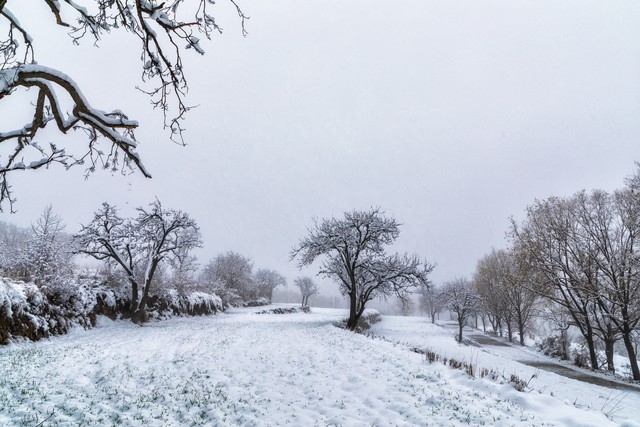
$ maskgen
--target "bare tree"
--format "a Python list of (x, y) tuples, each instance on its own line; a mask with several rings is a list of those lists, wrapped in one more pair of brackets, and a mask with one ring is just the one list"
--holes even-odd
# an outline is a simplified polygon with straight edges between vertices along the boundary
[(520, 261), (517, 253), (513, 250), (494, 250), (479, 261), (474, 276), (474, 286), (476, 291), (482, 298), (482, 309), (489, 319), (495, 332), (497, 327), (502, 334), (502, 321), (507, 325), (509, 342), (513, 341), (513, 330), (515, 326), (519, 335), (519, 343), (524, 346), (525, 331), (529, 327), (535, 313), (536, 303), (539, 298), (539, 293), (533, 289), (537, 286), (537, 276), (525, 263)]
[(292, 250), (291, 259), (297, 258), (299, 267), (311, 265), (317, 258), (324, 258), (320, 274), (338, 281), (341, 292), (348, 297), (350, 311), (347, 328), (354, 331), (367, 303), (377, 296), (386, 297), (393, 296), (405, 301), (421, 285), (428, 284), (428, 275), (435, 266), (422, 261), (415, 255), (386, 254), (385, 246), (392, 244), (399, 235), (399, 225), (395, 219), (386, 217), (378, 208), (367, 211), (354, 211), (345, 213), (343, 219), (333, 218), (315, 222), (314, 228), (308, 230), (309, 234)]
[[(613, 356), (613, 346), (618, 332), (622, 339), (628, 354), (631, 369), (634, 380), (640, 380), (640, 374), (632, 336), (640, 321), (640, 260), (636, 248), (639, 243), (640, 227), (640, 203), (637, 199), (637, 191), (640, 187), (640, 172), (635, 177), (629, 180), (627, 188), (611, 194), (601, 191), (595, 191), (588, 195), (583, 192), (578, 194), (579, 218), (590, 246), (594, 248), (593, 259), (598, 271), (598, 291), (595, 296), (597, 304), (595, 316), (598, 322), (598, 329), (605, 343), (608, 355)], [(613, 366), (613, 360), (609, 358), (609, 367)]]
[(506, 296), (504, 292), (504, 264), (501, 260), (499, 254), (496, 250), (492, 250), (492, 252), (486, 255), (479, 260), (476, 267), (472, 281), (474, 290), (482, 298), (480, 310), (480, 313), (488, 319), (494, 333), (503, 335), (503, 326), (507, 317), (506, 313), (507, 307)]
[(257, 295), (257, 289), (252, 274), (253, 264), (250, 259), (236, 252), (231, 251), (219, 255), (208, 263), (204, 268), (201, 277), (201, 281), (206, 288), (215, 293), (221, 298), (225, 307), (232, 305), (241, 305), (256, 299)]
[(267, 298), (271, 303), (274, 289), (279, 286), (286, 286), (286, 279), (276, 271), (267, 269), (258, 269), (254, 276), (254, 280), (257, 290), (257, 296), (260, 298)]
[(570, 347), (569, 330), (572, 325), (572, 320), (571, 316), (566, 308), (551, 300), (546, 300), (542, 302), (541, 314), (551, 326), (559, 332), (560, 348), (557, 349), (562, 360), (569, 360), (570, 356), (569, 347)]
[(543, 201), (537, 201), (527, 209), (527, 217), (521, 226), (512, 221), (511, 237), (517, 249), (531, 269), (539, 274), (545, 285), (539, 288), (542, 296), (551, 300), (567, 310), (576, 326), (586, 341), (589, 352), (591, 368), (596, 371), (599, 366), (596, 350), (593, 312), (597, 303), (596, 295), (599, 289), (599, 275), (594, 256), (595, 248), (584, 235), (584, 230), (579, 221), (576, 198), (563, 198), (552, 197)]
[[(26, 27), (11, 10), (8, 0), (0, 0), (0, 31), (6, 31), (6, 35), (0, 38), (0, 102), (6, 102), (19, 93), (33, 94), (23, 109), (34, 108), (31, 120), (22, 128), (0, 132), (0, 148), (4, 149), (0, 159), (0, 202), (8, 201), (12, 208), (14, 201), (7, 179), (9, 173), (20, 170), (36, 170), (57, 162), (66, 167), (82, 164), (87, 165), (87, 174), (99, 167), (114, 170), (133, 167), (149, 178), (150, 174), (136, 152), (137, 143), (134, 133), (139, 124), (120, 110), (105, 112), (92, 106), (77, 83), (66, 73), (36, 62), (37, 41), (34, 37), (35, 29)], [(183, 48), (204, 54), (199, 37), (209, 38), (221, 29), (210, 12), (213, 0), (75, 0), (41, 0), (32, 5), (50, 11), (50, 22), (38, 22), (38, 26), (49, 24), (60, 27), (70, 34), (73, 43), (77, 44), (85, 37), (92, 39), (94, 43), (118, 30), (125, 31), (138, 41), (140, 49), (143, 91), (150, 96), (154, 107), (160, 109), (164, 115), (164, 127), (169, 130), (172, 140), (183, 144), (181, 123), (190, 108), (185, 101), (188, 85), (182, 59)], [(87, 138), (84, 150), (77, 151), (72, 144), (67, 147), (52, 143), (45, 144), (38, 140), (38, 134), (51, 123), (63, 134), (74, 130)], [(243, 34), (245, 16), (233, 0), (229, 0), (241, 18)]]
[(442, 291), (443, 296), (446, 298), (448, 309), (456, 314), (459, 332), (456, 340), (461, 343), (463, 339), (463, 328), (467, 321), (473, 317), (479, 309), (481, 300), (479, 296), (472, 290), (470, 282), (466, 279), (462, 278), (457, 278), (444, 284)]
[(314, 295), (318, 293), (318, 285), (309, 277), (305, 276), (303, 277), (299, 277), (294, 280), (294, 285), (299, 288), (302, 296), (302, 301), (301, 305), (303, 308), (309, 306), (309, 298)]
[(544, 278), (520, 259), (520, 255), (513, 250), (507, 251), (507, 259), (509, 263), (506, 292), (508, 303), (508, 309), (511, 313), (511, 317), (517, 328), (518, 332), (520, 345), (525, 346), (525, 333), (531, 327), (533, 319), (539, 314), (539, 302), (541, 298), (538, 290), (544, 285)]
[(185, 247), (181, 250), (184, 252), (181, 256), (169, 259), (170, 270), (171, 274), (167, 281), (170, 282), (170, 286), (174, 288), (181, 294), (186, 294), (199, 288), (199, 284), (197, 278), (197, 272), (199, 268), (196, 257), (189, 254), (189, 251)]
[(27, 256), (27, 260), (30, 266), (32, 278), (36, 284), (40, 286), (48, 284), (56, 285), (60, 275), (65, 273), (70, 274), (72, 250), (70, 240), (67, 235), (64, 234), (65, 226), (61, 217), (55, 214), (51, 205), (48, 205), (37, 220), (31, 227), (32, 233), (31, 239), (28, 243)]
[(420, 291), (419, 304), (421, 309), (426, 311), (429, 315), (432, 323), (435, 323), (436, 317), (440, 312), (446, 309), (447, 304), (441, 289), (434, 286), (421, 286)]
[(16, 226), (16, 225), (3, 222), (0, 222), (0, 273), (4, 276), (19, 280), (27, 281), (31, 279), (30, 267), (28, 262), (27, 249), (28, 243), (31, 238), (30, 230)]
[(87, 225), (82, 226), (81, 231), (75, 237), (78, 244), (78, 253), (86, 254), (96, 259), (114, 262), (123, 269), (131, 286), (131, 303), (130, 307), (131, 317), (134, 322), (146, 322), (146, 308), (149, 297), (149, 291), (157, 269), (162, 262), (186, 256), (190, 250), (201, 246), (200, 231), (194, 220), (187, 214), (178, 210), (164, 209), (157, 199), (146, 208), (137, 208), (138, 216), (134, 218), (121, 218), (115, 208), (106, 203), (95, 213), (92, 221)]

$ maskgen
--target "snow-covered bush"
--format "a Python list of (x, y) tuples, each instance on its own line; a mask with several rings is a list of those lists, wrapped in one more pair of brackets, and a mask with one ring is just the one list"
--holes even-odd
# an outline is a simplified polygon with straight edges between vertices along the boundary
[(303, 307), (278, 307), (270, 309), (263, 310), (255, 313), (258, 314), (293, 314), (302, 312), (303, 313), (310, 313), (310, 308), (307, 306)]
[(195, 316), (215, 314), (223, 309), (221, 298), (216, 295), (197, 291), (185, 293), (179, 292), (175, 289), (169, 289), (157, 295), (151, 296), (149, 304), (149, 314), (151, 318), (160, 319), (183, 315)]
[(26, 247), (30, 237), (29, 230), (7, 223), (0, 221), (0, 276), (7, 277), (18, 280), (28, 280), (30, 277), (27, 260), (26, 251)]
[(570, 347), (570, 352), (571, 358), (574, 364), (579, 367), (590, 367), (590, 359), (589, 350), (587, 346), (583, 344), (577, 343), (572, 343)]
[(536, 345), (539, 351), (548, 356), (555, 357), (559, 358), (564, 360), (568, 358), (567, 352), (563, 338), (559, 335), (552, 335), (554, 336), (549, 336), (537, 342)]
[(370, 329), (372, 325), (380, 321), (381, 319), (380, 313), (374, 309), (366, 309), (359, 320), (358, 327), (364, 330)]
[(11, 339), (17, 337), (23, 337), (32, 340), (37, 340), (54, 335), (66, 334), (71, 327), (76, 326), (87, 328), (94, 326), (97, 314), (107, 314), (108, 310), (103, 310), (106, 306), (103, 301), (112, 301), (111, 311), (116, 311), (114, 295), (107, 296), (108, 290), (85, 283), (76, 284), (58, 288), (41, 288), (32, 283), (26, 283), (0, 278), (0, 343), (5, 344)]
[[(60, 287), (39, 287), (32, 283), (27, 283), (6, 279), (0, 279), (0, 344), (5, 344), (18, 337), (36, 340), (66, 333), (73, 327), (91, 328), (96, 325), (97, 316), (104, 315), (114, 320), (130, 312), (130, 302), (128, 289), (113, 282), (109, 283), (104, 281), (104, 276), (84, 273)], [(222, 301), (218, 296), (201, 292), (179, 293), (175, 290), (169, 290), (157, 295), (152, 295), (149, 306), (151, 318), (160, 319), (176, 316), (189, 315), (210, 315), (222, 310)]]
[(253, 263), (249, 258), (234, 252), (230, 251), (226, 253), (220, 254), (205, 265), (200, 276), (200, 283), (204, 288), (213, 292), (221, 297), (225, 307), (240, 306), (246, 306), (248, 302), (257, 300), (257, 288), (253, 278)]
[(268, 299), (269, 298), (264, 297), (260, 297), (253, 300), (247, 301), (244, 305), (248, 307), (256, 307), (268, 305), (272, 302)]
[[(372, 325), (380, 321), (381, 320), (381, 316), (378, 310), (374, 309), (366, 309), (362, 314), (359, 319), (356, 331), (360, 332), (365, 331), (370, 329)], [(344, 319), (341, 326), (347, 328), (348, 319)]]

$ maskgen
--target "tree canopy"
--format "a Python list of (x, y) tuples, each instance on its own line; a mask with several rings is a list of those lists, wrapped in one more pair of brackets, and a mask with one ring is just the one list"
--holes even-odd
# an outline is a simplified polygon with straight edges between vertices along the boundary
[(343, 294), (348, 297), (350, 305), (350, 314), (347, 324), (348, 329), (355, 330), (367, 303), (377, 296), (387, 297), (394, 296), (406, 302), (412, 293), (421, 285), (428, 284), (428, 276), (435, 266), (421, 260), (415, 255), (387, 254), (386, 247), (392, 244), (399, 236), (399, 224), (394, 218), (388, 217), (379, 209), (372, 209), (368, 211), (347, 211), (341, 219), (332, 218), (314, 222), (314, 227), (308, 230), (308, 236), (302, 239), (292, 250), (291, 259), (297, 259), (300, 267), (311, 265), (318, 257), (323, 259), (320, 274), (337, 281)]
[(146, 320), (146, 307), (148, 303), (149, 291), (156, 272), (162, 262), (187, 257), (192, 249), (201, 246), (200, 229), (187, 213), (177, 210), (163, 208), (160, 202), (156, 200), (146, 208), (137, 208), (138, 215), (134, 218), (122, 218), (114, 207), (104, 202), (102, 208), (95, 212), (94, 217), (90, 223), (83, 225), (81, 230), (75, 237), (79, 247), (78, 253), (86, 254), (96, 259), (114, 263), (124, 271), (131, 286), (132, 291), (130, 313), (134, 322), (142, 322)]

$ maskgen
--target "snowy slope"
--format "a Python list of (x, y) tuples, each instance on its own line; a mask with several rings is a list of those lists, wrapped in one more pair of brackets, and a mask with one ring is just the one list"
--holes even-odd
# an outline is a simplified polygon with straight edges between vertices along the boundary
[[(406, 317), (384, 316), (382, 322), (373, 325), (372, 332), (392, 342), (396, 342), (407, 348), (416, 348), (433, 351), (442, 356), (472, 363), (477, 373), (481, 367), (499, 373), (508, 380), (513, 374), (529, 383), (526, 392), (514, 394), (505, 389), (505, 397), (523, 406), (528, 413), (534, 414), (555, 425), (605, 425), (610, 421), (615, 425), (640, 426), (640, 386), (637, 392), (626, 390), (614, 390), (610, 388), (589, 384), (547, 371), (526, 365), (525, 362), (542, 362), (561, 363), (528, 348), (517, 345), (504, 345), (500, 346), (486, 345), (479, 347), (458, 344), (454, 338), (457, 331), (457, 325), (445, 323), (435, 326), (425, 317)], [(466, 328), (463, 336), (468, 337), (481, 333)], [(602, 415), (608, 415), (608, 421), (602, 419)], [(608, 379), (603, 374), (599, 376)]]
[[(554, 384), (555, 389), (523, 393), (515, 391), (512, 385), (489, 379), (471, 379), (464, 373), (437, 363), (429, 364), (422, 355), (408, 351), (404, 345), (354, 334), (331, 325), (345, 314), (339, 310), (314, 309), (311, 314), (254, 314), (255, 309), (236, 311), (211, 317), (172, 319), (140, 327), (127, 322), (101, 321), (99, 328), (89, 331), (75, 331), (69, 335), (37, 343), (19, 343), (0, 349), (0, 426), (35, 425), (47, 419), (43, 425), (127, 425), (178, 426), (190, 425), (295, 426), (325, 426), (524, 425), (637, 425), (626, 407), (615, 420), (607, 418), (595, 401), (574, 403), (572, 399), (606, 393), (588, 386)], [(443, 350), (454, 351), (457, 346), (444, 330), (430, 327), (424, 318), (384, 318), (377, 331), (383, 333), (386, 323), (390, 339), (413, 337), (434, 346), (441, 340)], [(638, 394), (627, 396), (623, 403), (640, 407)], [(504, 368), (510, 371), (512, 362), (502, 360)], [(540, 384), (540, 388), (558, 381), (553, 379)]]

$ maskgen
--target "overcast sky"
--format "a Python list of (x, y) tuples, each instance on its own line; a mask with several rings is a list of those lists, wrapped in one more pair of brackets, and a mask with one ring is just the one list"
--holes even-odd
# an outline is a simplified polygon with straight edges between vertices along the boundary
[[(493, 248), (503, 248), (510, 215), (521, 220), (527, 205), (552, 195), (565, 196), (581, 189), (618, 189), (640, 156), (640, 1), (422, 0), (410, 1), (256, 1), (238, 0), (249, 19), (245, 38), (232, 8), (222, 0), (217, 5), (224, 34), (203, 45), (207, 55), (185, 54), (190, 82), (189, 103), (199, 105), (186, 121), (188, 148), (173, 145), (161, 128), (161, 117), (134, 88), (138, 83), (137, 52), (117, 37), (100, 42), (100, 47), (73, 47), (67, 38), (46, 37), (64, 44), (63, 49), (36, 39), (38, 62), (64, 70), (80, 83), (93, 105), (106, 110), (118, 107), (140, 122), (140, 154), (155, 178), (111, 176), (101, 171), (84, 182), (81, 170), (65, 172), (58, 169), (13, 175), (18, 214), (0, 213), (0, 220), (28, 226), (49, 202), (62, 217), (71, 233), (88, 220), (104, 200), (127, 209), (149, 203), (156, 195), (164, 205), (188, 211), (201, 226), (205, 247), (197, 252), (201, 263), (228, 249), (252, 258), (256, 268), (274, 268), (292, 280), (298, 275), (316, 273), (313, 269), (300, 272), (288, 260), (289, 252), (317, 217), (341, 216), (347, 210), (379, 207), (403, 224), (395, 250), (414, 252), (438, 264), (432, 276), (436, 283), (473, 274), (477, 260)], [(66, 142), (82, 143), (79, 137), (71, 135)]]

